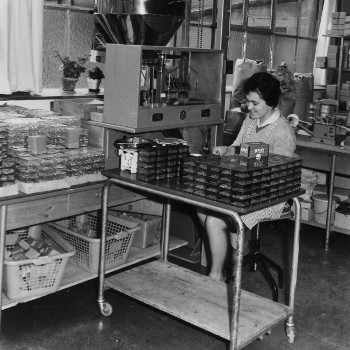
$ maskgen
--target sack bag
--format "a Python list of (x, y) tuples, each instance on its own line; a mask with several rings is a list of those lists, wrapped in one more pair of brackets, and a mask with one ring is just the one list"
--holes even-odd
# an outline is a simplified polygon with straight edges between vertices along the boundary
[(243, 86), (245, 81), (255, 73), (260, 72), (267, 72), (267, 65), (262, 61), (257, 61), (249, 59), (237, 59), (235, 63), (233, 78), (232, 95), (230, 102), (230, 109), (241, 106), (241, 102), (245, 97)]

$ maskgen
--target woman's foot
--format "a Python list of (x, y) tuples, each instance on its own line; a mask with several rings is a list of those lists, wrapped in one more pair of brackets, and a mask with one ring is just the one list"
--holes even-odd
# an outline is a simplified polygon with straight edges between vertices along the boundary
[(219, 273), (211, 272), (207, 275), (212, 279), (218, 281), (225, 282), (225, 278), (222, 273)]

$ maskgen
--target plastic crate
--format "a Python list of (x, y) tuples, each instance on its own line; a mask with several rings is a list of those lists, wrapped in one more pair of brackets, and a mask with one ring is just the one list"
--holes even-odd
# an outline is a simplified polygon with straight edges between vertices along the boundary
[[(134, 237), (134, 233), (140, 229), (140, 225), (136, 223), (124, 219), (109, 215), (107, 221), (107, 232), (105, 254), (105, 268), (108, 270), (117, 266), (124, 264), (128, 256)], [(59, 221), (55, 224), (50, 224), (51, 227), (73, 246), (75, 247), (76, 251), (74, 259), (81, 268), (93, 274), (97, 274), (99, 266), (100, 246), (100, 238), (90, 238), (61, 226)], [(100, 228), (100, 224), (97, 215), (93, 213), (87, 215), (87, 219), (91, 228), (96, 231)], [(72, 222), (71, 218), (68, 222)]]
[(55, 250), (61, 253), (51, 256), (46, 256), (33, 259), (28, 259), (16, 261), (4, 260), (4, 279), (3, 290), (8, 298), (14, 300), (38, 296), (54, 292), (58, 290), (69, 258), (75, 255), (75, 248), (67, 242), (49, 227), (46, 223), (42, 228), (41, 237), (47, 241), (52, 243)]

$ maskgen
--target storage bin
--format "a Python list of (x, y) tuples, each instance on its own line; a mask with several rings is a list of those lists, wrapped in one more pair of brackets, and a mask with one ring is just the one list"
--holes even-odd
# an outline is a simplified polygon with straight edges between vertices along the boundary
[(109, 211), (110, 214), (123, 219), (129, 220), (140, 225), (140, 229), (135, 235), (133, 241), (133, 246), (143, 249), (158, 244), (160, 241), (162, 226), (162, 216), (149, 215), (145, 214), (130, 212), (122, 212), (111, 209)]
[[(328, 197), (328, 195), (326, 194), (316, 194), (318, 195), (313, 195), (314, 211), (314, 220), (319, 223), (325, 225), (327, 220)], [(333, 196), (332, 208), (331, 213), (331, 224), (335, 223), (334, 222), (335, 214), (336, 203), (340, 202), (339, 201), (339, 197)]]
[[(141, 228), (138, 224), (125, 219), (120, 218), (109, 215), (107, 221), (107, 232), (105, 254), (105, 266), (106, 270), (110, 269), (123, 264), (127, 258), (133, 241), (134, 233)], [(61, 226), (59, 221), (54, 224), (50, 224), (51, 227), (73, 246), (75, 247), (76, 251), (74, 259), (79, 267), (93, 274), (97, 274), (99, 266), (100, 246), (100, 238), (91, 238), (87, 237), (82, 234), (74, 232), (68, 228)], [(90, 227), (95, 231), (99, 231), (100, 226), (98, 217), (96, 213), (89, 213), (87, 216), (87, 221)], [(70, 228), (75, 218), (71, 218), (64, 220), (64, 224), (68, 222)]]
[(46, 241), (52, 243), (54, 249), (61, 253), (51, 256), (45, 256), (34, 259), (28, 259), (16, 261), (4, 260), (4, 278), (3, 289), (8, 298), (14, 300), (38, 296), (55, 292), (58, 290), (69, 258), (75, 255), (75, 249), (67, 242), (49, 227), (46, 223), (42, 228), (41, 237)]

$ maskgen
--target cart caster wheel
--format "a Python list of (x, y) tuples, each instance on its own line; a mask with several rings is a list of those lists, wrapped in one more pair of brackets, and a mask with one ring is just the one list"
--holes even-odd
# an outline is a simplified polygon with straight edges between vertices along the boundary
[(286, 331), (287, 338), (289, 343), (294, 343), (295, 335), (294, 326), (287, 326)]
[(110, 316), (112, 314), (113, 310), (113, 309), (110, 303), (106, 302), (104, 302), (100, 308), (101, 312), (103, 316)]

